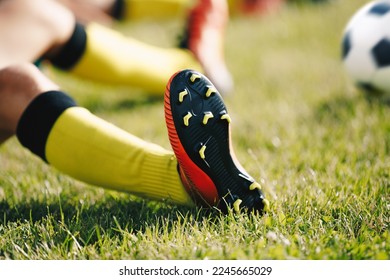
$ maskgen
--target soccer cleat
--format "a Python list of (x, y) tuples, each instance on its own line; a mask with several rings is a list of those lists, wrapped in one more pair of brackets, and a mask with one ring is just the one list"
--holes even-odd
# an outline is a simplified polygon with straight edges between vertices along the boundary
[[(197, 3), (190, 12), (185, 32), (179, 47), (189, 49), (200, 63), (206, 75), (214, 84), (221, 93), (227, 94), (233, 90), (233, 82), (224, 60), (223, 49), (225, 28), (228, 21), (228, 8), (226, 0), (198, 0)], [(195, 76), (190, 79), (198, 78)]]
[[(218, 208), (225, 212), (230, 208), (237, 212), (241, 210), (263, 212), (268, 204), (261, 190), (261, 186), (245, 171), (235, 158), (231, 143), (230, 132), (230, 126), (231, 120), (220, 94), (206, 77), (192, 70), (183, 70), (174, 74), (168, 83), (165, 94), (165, 116), (170, 142), (178, 161), (178, 166), (181, 179), (188, 192), (197, 204)], [(185, 98), (180, 98), (183, 91), (187, 93)], [(213, 88), (213, 94), (208, 94), (209, 88)], [(187, 116), (191, 116), (187, 122)]]

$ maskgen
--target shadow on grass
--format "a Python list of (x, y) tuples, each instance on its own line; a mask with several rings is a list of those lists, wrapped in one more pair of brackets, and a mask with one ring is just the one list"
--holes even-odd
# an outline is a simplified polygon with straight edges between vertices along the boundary
[[(130, 198), (121, 198), (109, 197), (101, 201), (89, 204), (79, 202), (69, 201), (62, 199), (58, 202), (45, 203), (44, 201), (32, 201), (12, 205), (5, 201), (0, 201), (0, 234), (2, 227), (18, 228), (21, 224), (27, 225), (31, 228), (45, 228), (52, 227), (54, 232), (52, 238), (56, 243), (61, 244), (69, 233), (74, 234), (83, 246), (87, 245), (96, 244), (99, 240), (101, 234), (104, 233), (105, 238), (116, 239), (121, 240), (125, 234), (131, 234), (144, 233), (146, 229), (155, 226), (158, 228), (163, 226), (170, 231), (174, 229), (175, 225), (179, 220), (183, 221), (187, 217), (191, 216), (193, 222), (209, 219), (219, 215), (211, 215), (213, 210), (191, 208), (183, 206), (177, 206), (166, 203)], [(37, 234), (33, 239), (37, 239), (41, 234)]]
[(150, 96), (140, 99), (125, 99), (119, 102), (112, 108), (114, 111), (123, 110), (127, 110), (132, 109), (138, 107), (148, 106), (160, 103), (162, 103), (163, 99), (163, 96), (159, 97), (155, 96)]
[(131, 110), (138, 108), (160, 104), (162, 107), (163, 96), (143, 96), (145, 97), (131, 98), (121, 98), (114, 101), (106, 102), (101, 100), (101, 98), (91, 98), (86, 101), (82, 102), (81, 105), (89, 109), (92, 113), (103, 112), (121, 112)]

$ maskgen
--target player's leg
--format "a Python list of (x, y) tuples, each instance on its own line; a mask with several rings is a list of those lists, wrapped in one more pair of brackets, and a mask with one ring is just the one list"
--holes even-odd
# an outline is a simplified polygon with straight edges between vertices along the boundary
[(55, 65), (83, 77), (109, 83), (138, 86), (152, 93), (163, 94), (165, 85), (171, 74), (179, 69), (188, 68), (201, 69), (200, 65), (192, 53), (187, 49), (171, 48), (173, 49), (160, 48), (148, 45), (131, 38), (127, 38), (115, 31), (96, 24), (89, 25), (85, 28), (80, 25), (76, 25), (74, 17), (65, 7), (54, 1), (44, 0), (31, 1), (27, 0), (2, 0), (0, 4), (0, 32), (1, 36), (0, 53), (0, 67), (17, 62), (34, 61), (43, 55), (53, 61)]
[[(230, 141), (229, 118), (227, 111), (218, 92), (207, 78), (193, 71), (186, 70), (174, 75), (167, 85), (165, 110), (170, 140), (179, 161), (179, 165), (173, 153), (161, 147), (144, 141), (116, 127), (93, 115), (85, 109), (77, 106), (69, 96), (62, 92), (34, 66), (30, 64), (19, 64), (0, 69), (0, 131), (9, 137), (16, 133), (21, 144), (50, 164), (69, 175), (88, 183), (116, 190), (129, 192), (146, 198), (163, 199), (180, 204), (192, 205), (192, 200), (188, 193), (195, 199), (209, 206), (216, 206), (226, 211), (226, 204), (236, 210), (245, 209), (262, 211), (267, 204), (258, 184), (250, 177), (235, 159)], [(183, 115), (187, 110), (194, 115)], [(202, 108), (198, 113), (200, 103)]]
[(127, 85), (141, 88), (152, 94), (162, 95), (164, 91), (165, 85), (171, 74), (179, 69), (190, 67), (201, 70), (201, 66), (194, 56), (188, 49), (170, 48), (164, 48), (153, 46), (123, 35), (117, 31), (96, 23), (92, 23), (85, 26), (78, 24), (75, 26), (72, 36), (59, 53), (54, 56), (46, 56), (55, 66), (77, 76), (96, 81), (101, 82), (118, 85)]
[(116, 127), (93, 115), (84, 108), (76, 106), (75, 102), (67, 95), (59, 90), (58, 86), (49, 80), (32, 64), (19, 64), (0, 69), (0, 134), (7, 138), (15, 134), (22, 145), (59, 170), (77, 179), (91, 184), (121, 191), (128, 192), (144, 197), (161, 200), (167, 200), (175, 203), (191, 205), (192, 201), (183, 186), (177, 170), (177, 161), (172, 152), (157, 145), (146, 142)]
[(58, 86), (56, 85), (36, 70), (34, 66), (29, 64), (23, 64), (23, 66), (11, 66), (5, 67), (0, 70), (0, 143), (14, 135), (15, 136), (17, 124), (27, 105), (41, 92), (52, 90), (57, 90)]
[(56, 66), (82, 77), (108, 83), (137, 86), (151, 93), (160, 94), (164, 91), (166, 82), (174, 72), (181, 69), (190, 68), (204, 72), (216, 85), (221, 92), (226, 93), (232, 90), (232, 81), (223, 58), (223, 45), (224, 31), (228, 15), (225, 0), (199, 0), (190, 14), (185, 37), (182, 42), (180, 48), (163, 48), (152, 46), (124, 36), (118, 32), (103, 26), (92, 23), (85, 27), (77, 25), (71, 38), (59, 54), (55, 56), (48, 57)]
[(73, 14), (54, 1), (40, 0), (2, 0), (0, 3), (0, 35), (1, 39), (0, 50), (0, 68), (16, 62), (34, 61), (45, 53), (55, 53), (69, 38), (73, 30), (75, 22)]

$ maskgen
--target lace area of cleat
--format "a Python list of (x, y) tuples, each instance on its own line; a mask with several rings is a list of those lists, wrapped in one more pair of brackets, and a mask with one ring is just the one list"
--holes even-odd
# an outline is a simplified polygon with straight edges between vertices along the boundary
[(260, 186), (241, 166), (238, 162), (231, 147), (230, 128), (231, 118), (220, 94), (207, 77), (192, 70), (183, 70), (173, 75), (167, 86), (165, 97), (165, 114), (169, 137), (171, 144), (179, 163), (180, 174), (183, 182), (191, 196), (199, 204), (218, 208), (226, 213), (230, 207), (236, 211), (250, 211), (254, 210), (262, 213), (268, 205)]

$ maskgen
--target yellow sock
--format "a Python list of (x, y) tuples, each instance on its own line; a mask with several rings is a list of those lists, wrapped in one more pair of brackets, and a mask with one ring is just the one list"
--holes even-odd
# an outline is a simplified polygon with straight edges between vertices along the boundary
[(191, 200), (181, 182), (177, 169), (177, 161), (173, 153), (157, 145), (146, 142), (93, 115), (87, 110), (77, 106), (73, 99), (63, 92), (54, 90), (40, 94), (30, 103), (23, 113), (18, 123), (16, 135), (21, 144), (35, 154), (61, 171), (79, 180), (95, 185), (126, 192), (153, 199), (164, 199), (181, 204), (192, 204)]
[(171, 75), (181, 69), (190, 68), (201, 71), (201, 67), (191, 52), (185, 49), (173, 48), (161, 48), (149, 45), (124, 36), (118, 32), (94, 23), (86, 26), (87, 40), (85, 51), (77, 63), (70, 71), (79, 76), (102, 82), (139, 87), (153, 94), (163, 95), (165, 86)]
[(136, 20), (141, 19), (147, 18), (152, 19), (162, 19), (183, 18), (187, 15), (187, 11), (191, 6), (194, 1), (192, 0), (125, 0), (124, 10), (122, 14), (122, 19)]
[(161, 147), (141, 140), (91, 114), (88, 110), (80, 107), (72, 107), (65, 110), (57, 120), (51, 130), (46, 143), (46, 157), (48, 162), (63, 172), (79, 180), (92, 184), (120, 191), (125, 191), (143, 197), (160, 200), (165, 199), (174, 203), (191, 205), (192, 201), (182, 185), (177, 169), (177, 161), (172, 152)]

